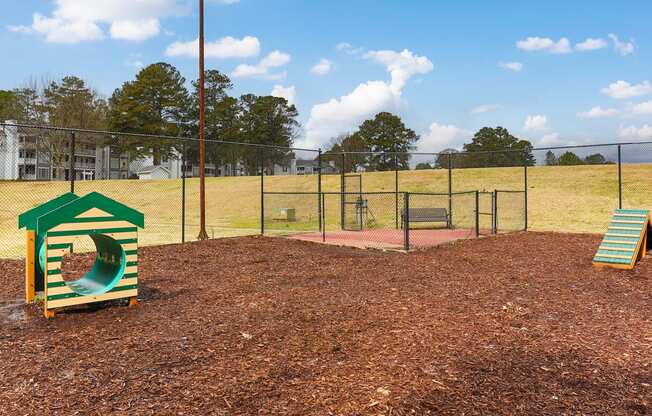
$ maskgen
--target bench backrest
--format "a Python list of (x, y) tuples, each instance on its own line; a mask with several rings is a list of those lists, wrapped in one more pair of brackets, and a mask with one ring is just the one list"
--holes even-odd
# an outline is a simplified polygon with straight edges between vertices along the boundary
[(444, 208), (409, 208), (409, 220), (421, 220), (425, 219), (435, 221), (448, 221), (448, 211)]

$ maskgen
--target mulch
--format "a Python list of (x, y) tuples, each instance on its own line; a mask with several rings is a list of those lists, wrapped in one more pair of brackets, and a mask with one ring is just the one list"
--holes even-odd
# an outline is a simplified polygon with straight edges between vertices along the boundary
[(16, 261), (0, 261), (0, 414), (97, 415), (651, 415), (652, 411), (652, 257), (645, 258), (634, 271), (596, 270), (590, 262), (600, 236), (545, 233), (525, 233), (459, 242), (409, 254), (337, 247), (275, 238), (238, 238), (172, 246), (145, 248), (140, 251), (141, 299), (134, 309), (115, 304), (62, 313), (47, 322), (36, 307), (20, 305), (24, 265)]

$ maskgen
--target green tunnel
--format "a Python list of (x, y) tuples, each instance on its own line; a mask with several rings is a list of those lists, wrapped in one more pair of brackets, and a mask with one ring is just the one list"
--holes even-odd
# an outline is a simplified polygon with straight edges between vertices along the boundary
[[(97, 296), (108, 292), (116, 286), (123, 277), (126, 265), (126, 256), (122, 247), (117, 241), (110, 237), (102, 234), (88, 234), (95, 244), (96, 250), (96, 257), (95, 262), (90, 271), (77, 280), (64, 282), (68, 287), (76, 293), (83, 296)], [(48, 263), (45, 260), (45, 246), (42, 242), (39, 251), (39, 262), (41, 270), (43, 271), (43, 265)]]

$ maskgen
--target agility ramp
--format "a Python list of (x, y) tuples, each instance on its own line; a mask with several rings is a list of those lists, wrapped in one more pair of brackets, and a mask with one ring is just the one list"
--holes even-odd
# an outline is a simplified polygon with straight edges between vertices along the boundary
[(630, 210), (618, 209), (615, 212), (604, 237), (593, 260), (593, 265), (601, 267), (611, 267), (623, 269), (633, 269), (637, 261), (641, 258), (646, 255), (647, 245), (648, 231), (650, 227), (650, 214), (648, 210)]

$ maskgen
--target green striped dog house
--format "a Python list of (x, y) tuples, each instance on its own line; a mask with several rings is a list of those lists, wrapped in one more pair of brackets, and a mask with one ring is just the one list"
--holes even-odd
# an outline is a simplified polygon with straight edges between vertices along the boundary
[[(138, 229), (144, 227), (144, 214), (96, 192), (81, 197), (68, 193), (19, 215), (19, 228), (27, 228), (26, 284), (26, 302), (34, 302), (36, 292), (43, 291), (45, 317), (52, 318), (56, 310), (64, 307), (125, 298), (129, 299), (131, 305), (135, 304), (138, 293)], [(61, 269), (64, 254), (70, 250), (81, 236), (89, 236), (96, 246), (95, 262), (91, 270), (77, 280), (64, 280)]]

